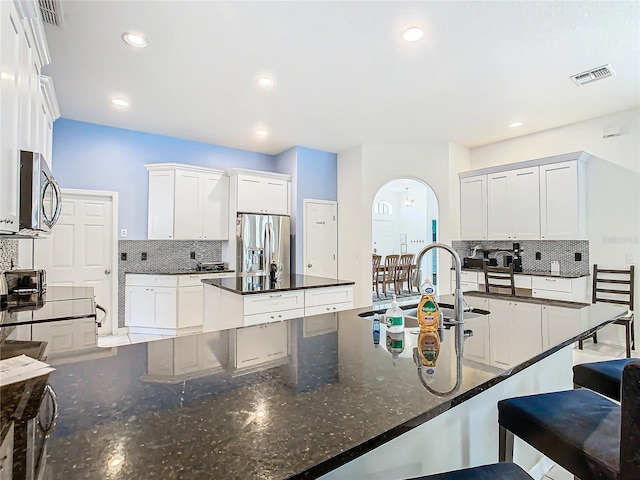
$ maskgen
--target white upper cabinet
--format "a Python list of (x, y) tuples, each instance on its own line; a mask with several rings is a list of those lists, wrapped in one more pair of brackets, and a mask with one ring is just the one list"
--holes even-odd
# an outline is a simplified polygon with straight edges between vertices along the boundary
[(18, 231), (19, 225), (18, 197), (19, 193), (19, 136), (21, 92), (20, 77), (20, 45), (23, 32), (18, 15), (12, 2), (0, 2), (0, 233), (14, 233)]
[(532, 167), (488, 174), (488, 238), (495, 240), (524, 240), (540, 238), (539, 183), (539, 167)]
[(580, 175), (580, 167), (577, 161), (571, 161), (555, 164), (540, 166), (540, 202), (541, 224), (541, 238), (547, 240), (586, 239), (585, 201), (581, 197), (584, 193), (583, 182)]
[(586, 215), (585, 162), (593, 157), (583, 151), (555, 156), (460, 173), (461, 207), (461, 240), (537, 240), (577, 240), (586, 238)]
[(461, 239), (478, 240), (487, 239), (487, 175), (479, 175), (460, 179), (461, 223)]
[(236, 184), (236, 212), (249, 213), (283, 215), (290, 215), (290, 176), (273, 173), (243, 170), (234, 171), (233, 180)]
[(228, 213), (229, 207), (228, 198), (229, 180), (223, 171), (185, 165), (169, 164), (152, 164), (144, 165), (149, 171), (148, 239), (215, 240), (228, 240)]

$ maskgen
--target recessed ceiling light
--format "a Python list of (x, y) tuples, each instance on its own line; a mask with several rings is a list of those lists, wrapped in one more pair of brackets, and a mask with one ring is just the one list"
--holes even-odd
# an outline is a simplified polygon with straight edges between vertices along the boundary
[(424, 35), (424, 31), (421, 28), (417, 27), (412, 27), (405, 31), (403, 35), (403, 39), (409, 42), (414, 42), (421, 39)]
[(519, 127), (523, 125), (523, 123), (521, 122), (514, 122), (510, 124), (510, 127), (513, 128)]
[(263, 129), (259, 129), (254, 133), (258, 136), (265, 137), (267, 135), (267, 131)]
[(122, 38), (124, 42), (133, 47), (139, 48), (143, 48), (147, 46), (147, 42), (142, 36), (126, 32), (122, 34)]
[(129, 106), (129, 102), (121, 98), (112, 98), (111, 101), (113, 104), (119, 107), (127, 107)]
[(257, 80), (258, 85), (262, 87), (267, 88), (272, 87), (274, 84), (274, 80), (268, 77), (262, 77)]

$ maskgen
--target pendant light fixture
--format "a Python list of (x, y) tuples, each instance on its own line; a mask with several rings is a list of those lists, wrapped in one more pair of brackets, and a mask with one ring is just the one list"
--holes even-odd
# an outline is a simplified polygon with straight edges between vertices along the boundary
[(411, 206), (412, 205), (414, 201), (413, 199), (409, 199), (408, 188), (407, 186), (405, 189), (406, 194), (405, 196), (405, 200), (403, 201), (403, 205), (407, 207)]

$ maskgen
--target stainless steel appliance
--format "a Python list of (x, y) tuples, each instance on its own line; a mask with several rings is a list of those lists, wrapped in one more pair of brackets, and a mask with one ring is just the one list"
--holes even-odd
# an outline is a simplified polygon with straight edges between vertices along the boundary
[(46, 274), (45, 270), (39, 269), (30, 269), (26, 270), (8, 270), (4, 274), (6, 280), (8, 299), (23, 297), (32, 296), (42, 297), (46, 290)]
[(58, 220), (60, 215), (62, 206), (60, 189), (50, 171), (44, 158), (40, 153), (21, 151), (20, 158), (20, 235), (32, 235), (40, 233), (48, 233)]
[(237, 246), (236, 271), (238, 275), (269, 275), (276, 279), (282, 275), (288, 275), (290, 271), (290, 220), (289, 216), (238, 213), (236, 220), (236, 238)]

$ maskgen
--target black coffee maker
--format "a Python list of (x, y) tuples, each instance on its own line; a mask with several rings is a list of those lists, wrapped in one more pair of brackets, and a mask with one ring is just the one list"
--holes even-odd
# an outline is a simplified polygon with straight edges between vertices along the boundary
[(513, 243), (513, 271), (516, 272), (521, 272), (523, 271), (521, 253), (522, 255), (523, 250), (520, 249), (520, 244), (518, 243)]

